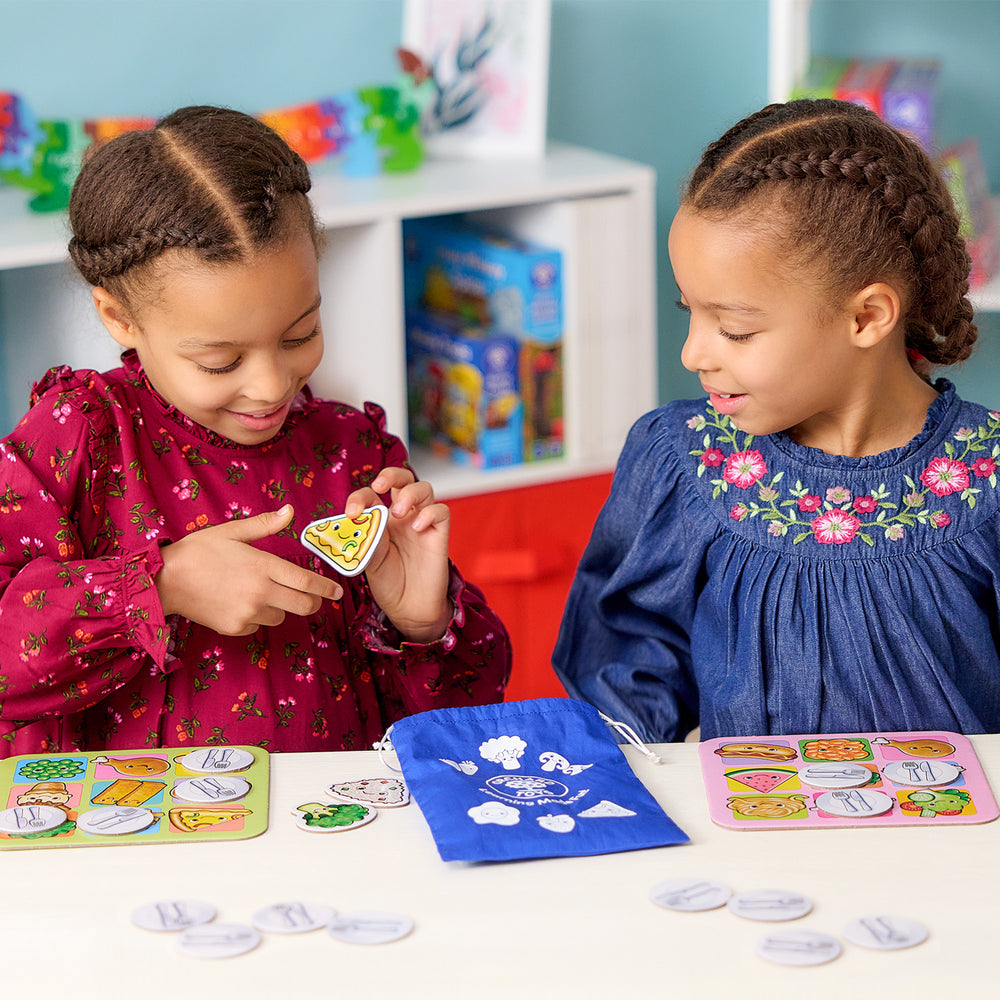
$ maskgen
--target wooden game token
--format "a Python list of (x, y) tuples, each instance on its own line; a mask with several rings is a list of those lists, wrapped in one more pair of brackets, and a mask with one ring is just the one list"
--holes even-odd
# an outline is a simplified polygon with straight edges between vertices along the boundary
[(222, 958), (238, 956), (251, 950), (259, 945), (261, 938), (259, 932), (248, 926), (232, 923), (212, 923), (189, 928), (183, 931), (177, 942), (178, 950), (187, 955), (200, 958)]
[(151, 826), (158, 818), (159, 814), (140, 807), (105, 806), (82, 814), (77, 819), (77, 828), (83, 832), (94, 835), (121, 835), (139, 832)]
[(207, 776), (179, 781), (173, 788), (172, 796), (186, 801), (202, 803), (232, 801), (243, 797), (251, 790), (248, 781), (238, 777), (222, 775), (218, 776)]
[(392, 942), (403, 938), (413, 930), (414, 924), (411, 918), (403, 914), (378, 911), (358, 911), (332, 919), (328, 926), (329, 933), (338, 940), (354, 944), (380, 944)]
[(211, 774), (236, 772), (246, 770), (254, 763), (254, 754), (239, 747), (210, 747), (195, 750), (183, 756), (178, 762), (188, 771)]
[(858, 764), (847, 762), (822, 762), (808, 765), (800, 770), (798, 774), (800, 780), (813, 787), (828, 789), (846, 789), (859, 787), (871, 782), (873, 771)]
[(131, 915), (132, 923), (141, 928), (153, 931), (180, 931), (209, 922), (215, 918), (216, 909), (212, 904), (198, 900), (181, 900), (169, 899), (146, 904), (134, 910)]
[(654, 886), (650, 892), (650, 899), (658, 905), (672, 910), (687, 911), (703, 911), (718, 908), (726, 904), (732, 895), (732, 890), (722, 883), (696, 878), (676, 878), (661, 882)]
[(325, 791), (328, 795), (341, 801), (368, 804), (381, 808), (392, 808), (406, 805), (410, 799), (408, 788), (403, 781), (397, 778), (370, 778), (339, 782), (329, 785)]
[(777, 889), (766, 889), (744, 892), (736, 895), (728, 900), (727, 906), (730, 911), (744, 918), (761, 921), (781, 921), (797, 919), (809, 913), (812, 908), (811, 900), (798, 893)]
[(55, 829), (67, 821), (67, 815), (63, 810), (53, 806), (38, 804), (26, 804), (0, 811), (0, 832), (12, 835), (22, 835), (40, 833)]
[(357, 803), (335, 802), (317, 802), (302, 803), (293, 809), (292, 813), (296, 818), (298, 828), (308, 832), (327, 833), (343, 832), (367, 824), (376, 818), (378, 811), (374, 806)]
[(928, 930), (924, 925), (915, 920), (909, 918), (880, 914), (863, 917), (850, 922), (843, 929), (843, 936), (853, 943), (864, 947), (881, 950), (894, 950), (907, 948), (918, 945), (928, 938)]
[(345, 514), (322, 518), (306, 525), (300, 537), (301, 543), (345, 576), (354, 576), (363, 572), (377, 548), (388, 521), (388, 509), (382, 505), (374, 505), (350, 517)]
[(251, 921), (254, 927), (261, 931), (283, 934), (301, 933), (315, 930), (328, 925), (335, 915), (335, 910), (326, 906), (295, 901), (274, 904), (256, 911), (253, 915)]
[(816, 797), (816, 806), (829, 815), (843, 818), (856, 819), (860, 821), (886, 813), (892, 808), (893, 798), (881, 792), (872, 790), (852, 789), (826, 792)]
[(815, 931), (788, 929), (767, 934), (758, 941), (756, 951), (758, 955), (768, 960), (779, 964), (795, 966), (809, 966), (822, 964), (837, 958), (841, 953), (841, 946), (838, 940), (830, 935)]
[(896, 784), (911, 786), (935, 787), (950, 784), (958, 778), (963, 769), (952, 762), (935, 760), (902, 760), (888, 763), (882, 769), (883, 776)]

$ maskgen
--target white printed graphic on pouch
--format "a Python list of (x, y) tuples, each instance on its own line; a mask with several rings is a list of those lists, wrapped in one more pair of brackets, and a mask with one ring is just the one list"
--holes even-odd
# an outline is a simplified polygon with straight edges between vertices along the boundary
[(479, 825), (492, 824), (503, 826), (511, 826), (517, 824), (520, 818), (519, 810), (499, 802), (489, 802), (471, 808), (467, 811), (469, 816)]
[(439, 758), (440, 762), (446, 764), (460, 772), (469, 775), (477, 774), (478, 768), (476, 764), (469, 760), (458, 762), (449, 759)]
[(584, 789), (571, 796), (570, 791), (566, 785), (553, 779), (540, 776), (522, 775), (505, 775), (501, 774), (488, 779), (481, 791), (507, 802), (530, 806), (549, 804), (569, 805), (588, 793), (590, 789)]
[(536, 817), (540, 826), (547, 830), (558, 833), (567, 833), (573, 830), (575, 826), (575, 821), (572, 816), (561, 814), (556, 815), (551, 814), (543, 816)]
[(608, 800), (602, 800), (595, 805), (579, 813), (579, 817), (588, 818), (622, 817), (633, 816), (637, 815), (637, 813)]
[(568, 760), (563, 756), (553, 751), (545, 751), (538, 757), (543, 771), (550, 772), (557, 770), (567, 775), (576, 775), (594, 765), (590, 764), (570, 764)]
[(488, 761), (501, 764), (505, 770), (515, 770), (520, 768), (520, 758), (523, 754), (527, 746), (526, 742), (517, 735), (503, 735), (486, 741), (480, 745), (479, 750), (481, 757)]

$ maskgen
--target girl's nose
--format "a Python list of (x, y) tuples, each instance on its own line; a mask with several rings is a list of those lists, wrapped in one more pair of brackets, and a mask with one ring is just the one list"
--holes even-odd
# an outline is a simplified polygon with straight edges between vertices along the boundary
[(689, 324), (688, 335), (682, 348), (680, 357), (682, 365), (688, 370), (695, 373), (713, 370), (715, 365), (712, 355), (711, 348), (713, 342), (710, 333), (697, 327), (693, 319)]
[(243, 393), (247, 399), (264, 404), (276, 404), (284, 401), (288, 393), (292, 380), (280, 356), (266, 354), (255, 359), (247, 368), (247, 377), (243, 387)]

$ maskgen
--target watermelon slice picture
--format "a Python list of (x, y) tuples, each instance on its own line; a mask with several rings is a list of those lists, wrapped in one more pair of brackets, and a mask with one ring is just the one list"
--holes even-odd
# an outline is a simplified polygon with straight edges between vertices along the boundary
[(730, 770), (725, 771), (725, 777), (748, 787), (760, 793), (768, 793), (783, 784), (791, 778), (797, 776), (797, 769), (788, 767), (773, 767), (771, 768), (749, 768)]

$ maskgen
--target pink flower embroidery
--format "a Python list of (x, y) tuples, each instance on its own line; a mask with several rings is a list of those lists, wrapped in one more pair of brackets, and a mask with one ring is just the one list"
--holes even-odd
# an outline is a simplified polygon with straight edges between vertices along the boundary
[(824, 544), (843, 544), (851, 541), (862, 524), (858, 518), (846, 511), (838, 510), (832, 510), (824, 513), (815, 518), (812, 523), (813, 532), (817, 540)]
[(816, 510), (821, 506), (822, 500), (818, 495), (814, 495), (806, 494), (798, 499), (798, 507), (800, 511), (807, 512), (812, 512)]
[(982, 478), (987, 478), (994, 474), (997, 468), (997, 464), (993, 459), (984, 456), (976, 459), (971, 465), (971, 469), (976, 476)]
[(725, 459), (725, 455), (720, 449), (712, 447), (705, 450), (701, 457), (702, 464), (708, 467), (716, 467), (722, 464)]
[(887, 539), (891, 541), (900, 541), (904, 536), (905, 530), (902, 524), (891, 524), (886, 530), (885, 534)]
[(839, 505), (848, 503), (852, 497), (851, 493), (845, 486), (836, 486), (826, 490), (826, 500), (832, 504)]
[(951, 523), (951, 519), (949, 515), (941, 510), (931, 515), (930, 522), (936, 528), (945, 527)]
[(760, 452), (755, 450), (746, 450), (729, 455), (725, 463), (723, 478), (726, 482), (733, 484), (742, 489), (747, 489), (767, 473), (767, 466)]
[(969, 475), (967, 466), (963, 462), (939, 456), (932, 459), (919, 478), (930, 491), (938, 496), (945, 496), (966, 489), (969, 485)]
[(739, 503), (734, 505), (730, 512), (730, 517), (737, 521), (741, 521), (748, 515), (748, 508), (743, 503)]
[(877, 509), (878, 503), (873, 497), (869, 496), (855, 497), (852, 505), (854, 510), (859, 513), (868, 514), (872, 513)]

